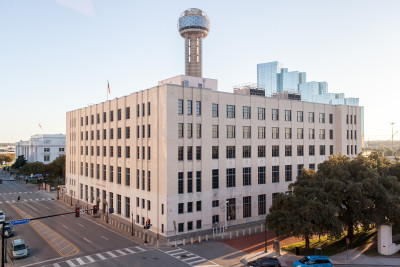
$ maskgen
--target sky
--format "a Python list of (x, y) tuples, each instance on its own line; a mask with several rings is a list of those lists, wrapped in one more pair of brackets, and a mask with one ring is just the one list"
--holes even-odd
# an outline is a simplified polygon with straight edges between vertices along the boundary
[[(400, 97), (400, 15), (400, 0), (337, 0), (333, 1), (307, 0), (252, 0), (246, 1), (204, 0), (200, 1), (184, 0), (135, 1), (129, 0), (47, 0), (35, 1), (1, 0), (0, 5), (0, 112), (2, 119), (0, 130), (0, 143), (27, 140), (34, 134), (66, 133), (66, 112), (105, 101), (107, 97), (107, 81), (109, 81), (111, 92), (109, 100), (155, 86), (158, 81), (184, 73), (184, 42), (177, 30), (177, 20), (184, 10), (195, 7), (204, 10), (210, 18), (212, 28), (203, 43), (203, 77), (218, 79), (219, 91), (231, 92), (234, 85), (257, 81), (257, 63), (279, 61), (290, 71), (295, 70), (307, 72), (307, 81), (328, 81), (328, 92), (342, 92), (347, 97), (360, 97), (360, 105), (364, 107), (364, 130), (365, 140), (388, 140), (392, 138), (392, 121), (395, 133), (400, 130), (400, 112), (396, 112)], [(400, 139), (399, 133), (394, 136), (395, 141)]]

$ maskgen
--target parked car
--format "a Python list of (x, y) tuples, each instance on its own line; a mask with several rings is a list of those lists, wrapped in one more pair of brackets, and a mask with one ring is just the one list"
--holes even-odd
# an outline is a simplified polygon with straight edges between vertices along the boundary
[(16, 239), (11, 242), (11, 251), (13, 259), (23, 258), (28, 256), (28, 251), (27, 247), (22, 239)]
[(333, 267), (333, 263), (332, 262), (327, 256), (319, 255), (313, 255), (311, 256), (307, 256), (293, 263), (292, 267)]
[(10, 177), (9, 180), (10, 181), (15, 181), (15, 178), (14, 177)]
[(257, 259), (249, 262), (248, 261), (247, 266), (260, 267), (281, 267), (281, 264), (277, 258), (269, 257), (261, 257)]

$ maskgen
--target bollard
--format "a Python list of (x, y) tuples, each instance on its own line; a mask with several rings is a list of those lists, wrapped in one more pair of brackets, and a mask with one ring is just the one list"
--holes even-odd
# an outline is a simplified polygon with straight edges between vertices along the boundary
[(198, 242), (201, 243), (201, 237), (199, 235), (198, 240)]
[(243, 236), (245, 236), (245, 230), (243, 228)]
[(251, 228), (249, 228), (249, 235), (251, 235)]
[[(159, 240), (157, 240), (156, 245), (157, 248), (159, 248)], [(168, 241), (168, 246), (169, 244), (169, 239)]]
[(185, 239), (183, 239), (182, 244), (183, 242), (183, 246), (185, 246)]
[(238, 239), (239, 235), (239, 231), (236, 231), (236, 236)]
[(170, 246), (170, 241), (171, 240), (167, 239), (167, 246)]
[(191, 238), (191, 244), (193, 244), (193, 238)]
[(208, 241), (208, 235), (206, 235), (206, 241)]
[(175, 247), (177, 247), (177, 241), (175, 239)]
[(232, 232), (228, 233), (230, 234), (230, 239), (232, 239)]

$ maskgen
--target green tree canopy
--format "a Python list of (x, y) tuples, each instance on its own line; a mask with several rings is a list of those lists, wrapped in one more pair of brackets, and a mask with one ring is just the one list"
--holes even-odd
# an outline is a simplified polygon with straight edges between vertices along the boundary
[(15, 162), (12, 166), (12, 168), (17, 169), (21, 168), (22, 167), (26, 164), (27, 164), (27, 162), (24, 156), (22, 155), (18, 156), (18, 157)]

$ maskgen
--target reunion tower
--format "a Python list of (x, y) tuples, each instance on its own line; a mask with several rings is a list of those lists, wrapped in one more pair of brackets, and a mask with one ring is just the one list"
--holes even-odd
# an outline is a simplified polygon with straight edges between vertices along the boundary
[(191, 8), (184, 11), (180, 16), (178, 22), (178, 29), (180, 34), (185, 40), (185, 75), (198, 77), (202, 77), (202, 39), (207, 36), (210, 28), (210, 21), (208, 17), (205, 12), (199, 9), (195, 8)]

